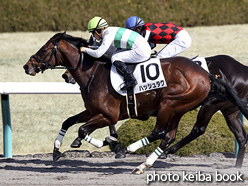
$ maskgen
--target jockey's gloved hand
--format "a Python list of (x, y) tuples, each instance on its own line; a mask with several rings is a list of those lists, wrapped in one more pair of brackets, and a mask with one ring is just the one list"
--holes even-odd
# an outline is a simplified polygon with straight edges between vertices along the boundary
[[(99, 48), (99, 46), (88, 46), (88, 48), (90, 48), (94, 50), (95, 50)], [(80, 51), (83, 52), (85, 51), (85, 47), (80, 47)]]
[(154, 53), (151, 54), (151, 58), (156, 58), (157, 56), (157, 51), (155, 49)]
[(80, 51), (83, 52), (85, 51), (85, 47), (80, 47)]

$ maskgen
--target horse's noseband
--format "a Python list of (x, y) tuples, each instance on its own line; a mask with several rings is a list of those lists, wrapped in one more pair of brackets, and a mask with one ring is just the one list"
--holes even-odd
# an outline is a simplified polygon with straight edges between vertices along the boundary
[[(61, 69), (61, 67), (54, 67), (50, 65), (50, 62), (54, 56), (56, 63), (58, 63), (57, 58), (58, 56), (61, 66), (63, 66), (62, 69), (65, 69), (63, 61), (58, 51), (58, 46), (61, 40), (59, 40), (56, 44), (55, 42), (51, 40), (52, 44), (55, 45), (51, 48), (50, 52), (47, 53), (43, 59), (36, 57), (38, 56), (33, 55), (30, 57), (30, 61), (32, 66), (33, 67), (35, 72), (38, 73), (40, 70), (43, 74), (44, 70), (51, 68), (49, 69), (56, 69), (54, 68)], [(33, 61), (34, 58), (40, 65), (41, 63), (41, 67), (35, 67)], [(47, 62), (45, 62), (45, 59), (49, 56), (50, 56)]]

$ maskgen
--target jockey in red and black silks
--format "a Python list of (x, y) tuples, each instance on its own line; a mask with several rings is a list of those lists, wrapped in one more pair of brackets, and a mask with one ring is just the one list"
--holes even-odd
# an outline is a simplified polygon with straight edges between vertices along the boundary
[[(147, 34), (149, 38), (148, 41), (152, 43), (159, 44), (167, 44), (174, 40), (179, 31), (183, 30), (184, 29), (172, 23), (146, 23), (141, 31), (142, 35), (146, 38), (146, 36)], [(150, 32), (147, 32), (148, 31)]]
[(167, 44), (162, 50), (157, 53), (157, 57), (160, 58), (172, 57), (177, 55), (185, 50), (190, 47), (191, 43), (192, 43), (191, 38), (187, 31), (181, 27), (175, 24), (171, 23), (152, 23), (150, 22), (145, 24), (144, 21), (140, 18), (136, 16), (131, 16), (131, 17), (127, 19), (125, 26), (128, 28), (133, 30), (141, 34), (149, 43), (151, 47), (151, 48), (155, 48), (157, 43), (158, 44)]

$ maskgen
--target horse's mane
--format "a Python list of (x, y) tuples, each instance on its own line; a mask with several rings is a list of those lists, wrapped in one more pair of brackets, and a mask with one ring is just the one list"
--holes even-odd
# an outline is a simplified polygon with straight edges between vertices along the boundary
[(77, 48), (79, 49), (79, 48), (83, 46), (87, 46), (88, 45), (88, 41), (86, 39), (78, 37), (76, 37), (66, 34), (66, 32), (62, 33), (58, 33), (54, 35), (51, 39), (51, 40), (55, 40), (57, 38), (62, 39), (68, 42), (73, 45)]
[[(66, 32), (62, 33), (58, 33), (53, 36), (50, 40), (54, 40), (59, 39), (59, 40), (61, 39), (66, 41), (75, 46), (80, 52), (80, 47), (85, 46), (87, 47), (89, 44), (89, 43), (86, 39), (78, 37), (76, 37), (66, 34)], [(86, 58), (92, 59), (90, 60), (93, 61), (108, 62), (103, 65), (108, 69), (112, 68), (111, 67), (110, 57), (109, 59), (103, 56), (104, 57), (99, 58), (95, 58), (87, 54), (86, 53)], [(94, 63), (89, 63), (92, 64)]]

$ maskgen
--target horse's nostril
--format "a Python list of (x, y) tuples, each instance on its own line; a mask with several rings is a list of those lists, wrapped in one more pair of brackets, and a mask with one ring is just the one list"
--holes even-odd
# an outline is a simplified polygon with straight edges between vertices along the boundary
[(65, 73), (64, 75), (63, 73), (62, 78), (66, 80), (67, 78), (68, 80), (68, 77)]
[(27, 70), (29, 69), (28, 65), (24, 65), (23, 67), (26, 71)]

